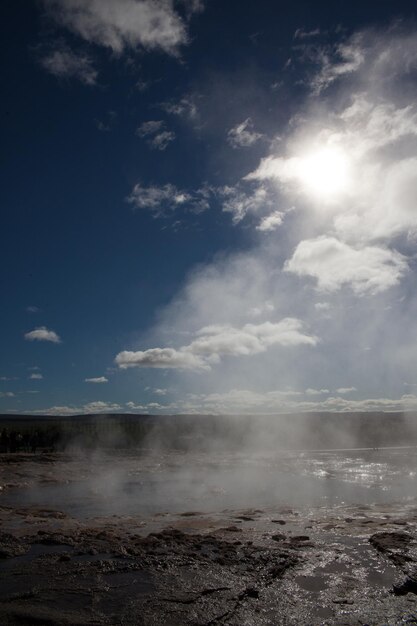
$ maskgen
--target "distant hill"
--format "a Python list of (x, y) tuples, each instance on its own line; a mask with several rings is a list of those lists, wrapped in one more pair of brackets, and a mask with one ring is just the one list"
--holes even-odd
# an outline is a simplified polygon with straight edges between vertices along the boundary
[(320, 449), (417, 445), (417, 413), (386, 413), (379, 412), (349, 413), (317, 413), (266, 415), (149, 415), (127, 414), (96, 414), (65, 416), (0, 415), (0, 427), (25, 433), (41, 432), (47, 446), (50, 442), (56, 447), (65, 447), (71, 444), (92, 447), (131, 447), (140, 446), (198, 450), (217, 449), (265, 450), (284, 449)]

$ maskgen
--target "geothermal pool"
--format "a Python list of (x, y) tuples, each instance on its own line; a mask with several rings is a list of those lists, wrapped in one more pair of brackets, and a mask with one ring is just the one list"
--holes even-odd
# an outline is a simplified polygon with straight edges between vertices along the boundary
[(211, 512), (249, 507), (260, 508), (278, 506), (302, 507), (401, 502), (412, 501), (417, 495), (417, 447), (399, 448), (311, 451), (273, 454), (225, 453), (196, 454), (175, 452), (153, 453), (95, 453), (90, 455), (82, 453), (56, 461), (38, 477), (29, 472), (12, 488), (3, 489), (0, 495), (0, 504), (6, 506), (25, 506), (52, 507), (78, 518), (108, 515), (150, 515), (190, 511)]
[(394, 448), (265, 453), (234, 452), (124, 451), (0, 455), (0, 623), (123, 624), (134, 626), (180, 626), (211, 625), (302, 626), (344, 624), (416, 624), (417, 612), (417, 448)]

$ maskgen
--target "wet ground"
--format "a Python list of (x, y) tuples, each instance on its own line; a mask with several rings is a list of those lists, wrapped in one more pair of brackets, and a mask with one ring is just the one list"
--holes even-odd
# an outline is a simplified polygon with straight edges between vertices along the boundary
[(415, 489), (415, 451), (362, 451), (281, 457), (195, 458), (178, 454), (139, 456), (2, 455), (0, 459), (0, 624), (129, 624), (162, 626), (211, 625), (247, 626), (327, 624), (372, 625), (417, 624), (417, 493)]

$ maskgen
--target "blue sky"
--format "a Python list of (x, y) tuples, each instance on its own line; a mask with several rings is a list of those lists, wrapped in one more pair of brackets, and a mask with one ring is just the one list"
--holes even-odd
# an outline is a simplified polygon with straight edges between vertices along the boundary
[(222, 2), (218, 0), (43, 0), (3, 4), (2, 74), (5, 87), (2, 101), (1, 292), (0, 412), (68, 414), (84, 412), (267, 412), (309, 410), (393, 410), (416, 407), (417, 382), (415, 265), (417, 218), (417, 33), (414, 2)]

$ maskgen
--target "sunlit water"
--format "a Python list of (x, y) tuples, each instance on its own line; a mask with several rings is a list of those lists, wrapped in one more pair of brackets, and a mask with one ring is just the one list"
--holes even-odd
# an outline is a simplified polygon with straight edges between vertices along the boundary
[(301, 452), (275, 455), (271, 454), (194, 454), (166, 453), (158, 455), (116, 456), (95, 458), (87, 463), (85, 457), (73, 462), (80, 467), (79, 478), (66, 483), (65, 471), (57, 465), (54, 469), (54, 476), (61, 482), (54, 484), (40, 484), (35, 487), (11, 490), (2, 494), (0, 501), (4, 505), (52, 507), (78, 517), (105, 515), (145, 515), (191, 511), (220, 511), (224, 509), (281, 506), (299, 507), (402, 502), (415, 500), (417, 493), (417, 448), (388, 448), (344, 451)]

